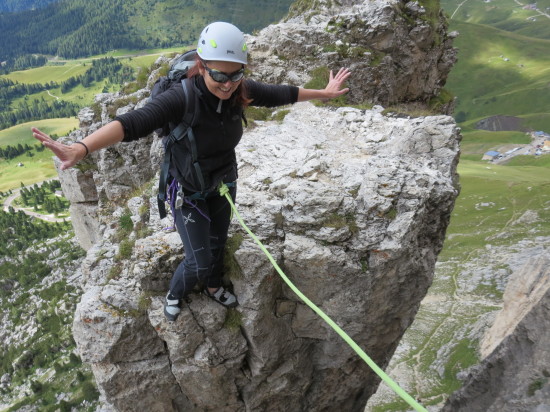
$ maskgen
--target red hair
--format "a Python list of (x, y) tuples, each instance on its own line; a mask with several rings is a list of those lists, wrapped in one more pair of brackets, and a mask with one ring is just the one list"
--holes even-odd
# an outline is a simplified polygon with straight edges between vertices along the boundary
[[(230, 99), (232, 104), (239, 105), (245, 109), (253, 100), (248, 98), (247, 93), (246, 86), (244, 80), (241, 80), (240, 84)], [(204, 61), (197, 55), (195, 59), (195, 65), (189, 69), (187, 76), (191, 78), (200, 75), (200, 69), (205, 70), (204, 65)]]

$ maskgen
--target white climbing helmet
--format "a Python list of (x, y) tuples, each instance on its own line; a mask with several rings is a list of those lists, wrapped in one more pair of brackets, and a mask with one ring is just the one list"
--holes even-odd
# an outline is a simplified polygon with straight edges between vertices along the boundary
[(235, 26), (229, 23), (223, 22), (216, 22), (210, 24), (203, 29), (198, 42), (197, 51), (200, 58), (206, 61), (223, 61), (234, 62), (243, 64), (247, 64), (247, 47), (245, 42), (243, 33)]

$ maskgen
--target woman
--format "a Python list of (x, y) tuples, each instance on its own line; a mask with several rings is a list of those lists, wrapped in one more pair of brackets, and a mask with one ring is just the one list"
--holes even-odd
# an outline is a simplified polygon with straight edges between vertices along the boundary
[[(198, 117), (193, 128), (200, 167), (201, 178), (215, 186), (221, 182), (229, 183), (231, 196), (235, 200), (237, 171), (235, 148), (242, 135), (242, 112), (247, 105), (266, 106), (272, 107), (315, 99), (330, 99), (346, 93), (349, 89), (341, 87), (350, 75), (349, 69), (342, 69), (334, 76), (331, 70), (328, 85), (323, 89), (309, 89), (280, 85), (269, 85), (244, 79), (244, 70), (247, 63), (247, 49), (243, 34), (239, 29), (229, 23), (217, 22), (207, 26), (200, 35), (197, 49), (198, 61), (188, 74), (198, 97)], [(227, 237), (231, 212), (229, 203), (214, 190), (198, 198), (194, 194), (196, 185), (189, 176), (194, 176), (189, 163), (172, 164), (170, 169), (184, 195), (182, 204), (175, 212), (175, 223), (184, 245), (185, 257), (174, 273), (166, 299), (164, 312), (168, 320), (174, 321), (180, 313), (181, 301), (199, 281), (206, 285), (204, 293), (226, 307), (235, 307), (238, 303), (236, 297), (222, 286), (223, 252)], [(179, 123), (185, 111), (185, 101), (181, 83), (178, 83), (143, 107), (116, 118), (81, 141), (68, 145), (57, 142), (36, 128), (32, 128), (34, 137), (39, 140), (60, 159), (62, 170), (72, 167), (90, 153), (122, 141), (131, 141), (146, 136), (168, 122)]]

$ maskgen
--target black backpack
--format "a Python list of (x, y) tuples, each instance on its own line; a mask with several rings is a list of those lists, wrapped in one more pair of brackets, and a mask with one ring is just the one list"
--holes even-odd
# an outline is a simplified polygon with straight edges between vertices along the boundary
[(197, 111), (199, 106), (197, 103), (197, 95), (194, 90), (191, 80), (187, 78), (187, 74), (190, 68), (195, 66), (196, 50), (192, 50), (183, 54), (173, 61), (167, 76), (160, 77), (155, 83), (152, 89), (150, 100), (154, 99), (160, 94), (169, 89), (173, 84), (181, 82), (185, 97), (187, 110), (179, 124), (170, 123), (165, 125), (160, 129), (156, 130), (159, 136), (163, 137), (163, 141), (165, 153), (163, 162), (161, 166), (158, 195), (157, 194), (158, 208), (161, 219), (166, 216), (166, 211), (165, 202), (168, 201), (167, 190), (167, 186), (172, 178), (169, 172), (172, 154), (171, 149), (174, 144), (186, 137), (189, 139), (191, 149), (192, 163), (202, 188), (204, 188), (204, 183), (202, 179), (202, 173), (197, 158), (196, 142), (192, 128), (197, 117)]
[[(178, 83), (185, 79), (190, 68), (194, 67), (197, 53), (196, 50), (189, 50), (175, 59), (171, 65), (167, 76), (161, 76), (152, 87), (151, 94), (148, 100), (151, 101), (159, 95), (169, 89), (173, 84)], [(162, 128), (155, 130), (160, 137), (164, 137), (168, 136), (173, 128), (172, 125), (166, 124)]]
[[(195, 91), (192, 79), (187, 78), (188, 70), (195, 65), (197, 50), (190, 50), (173, 61), (167, 76), (160, 77), (155, 83), (152, 88), (150, 100), (167, 90), (175, 83), (181, 83), (186, 103), (186, 112), (179, 124), (170, 123), (155, 131), (163, 138), (165, 153), (160, 173), (158, 193), (157, 197), (160, 219), (166, 217), (166, 209), (165, 204), (169, 199), (167, 187), (174, 178), (170, 173), (170, 167), (173, 154), (172, 149), (176, 143), (187, 137), (189, 143), (187, 147), (190, 153), (190, 165), (194, 172), (199, 190), (195, 195), (203, 195), (210, 190), (207, 186), (198, 161), (198, 155), (196, 141), (193, 129), (195, 125), (195, 119), (199, 118), (199, 112), (198, 95)], [(242, 116), (244, 124), (248, 124), (243, 111)]]

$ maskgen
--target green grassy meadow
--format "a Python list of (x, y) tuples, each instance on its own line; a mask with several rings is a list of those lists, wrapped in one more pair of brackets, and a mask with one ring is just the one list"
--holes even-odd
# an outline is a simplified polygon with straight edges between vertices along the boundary
[[(0, 164), (0, 191), (6, 192), (11, 189), (15, 189), (21, 187), (21, 182), (25, 185), (29, 185), (49, 179), (58, 177), (54, 165), (51, 151), (44, 150), (31, 158), (25, 155), (22, 155), (10, 160), (3, 160)], [(17, 166), (21, 162), (24, 166)]]
[[(536, 11), (522, 7), (519, 3), (526, 5), (536, 3), (525, 1), (517, 2), (513, 0), (474, 1), (442, 0), (441, 5), (448, 15), (452, 17), (453, 21), (458, 21), (493, 27), (525, 36), (544, 39), (550, 39), (550, 27), (546, 18), (542, 16)], [(536, 2), (539, 9), (549, 14), (550, 0), (541, 0)]]
[[(25, 154), (9, 160), (4, 159), (0, 161), (0, 191), (4, 192), (12, 189), (19, 188), (23, 182), (26, 186), (52, 178), (57, 177), (57, 173), (54, 166), (52, 158), (52, 153), (48, 150), (37, 152), (33, 150), (34, 157), (30, 157)], [(23, 145), (28, 144), (32, 146), (38, 143), (32, 136), (31, 129), (34, 126), (51, 135), (63, 136), (67, 134), (78, 127), (78, 120), (75, 118), (67, 118), (63, 119), (48, 119), (21, 124), (4, 130), (0, 130), (0, 147), (11, 145), (15, 146), (19, 143)], [(23, 163), (23, 167), (18, 166), (19, 163)]]
[(56, 119), (47, 119), (20, 124), (0, 131), (0, 147), (9, 145), (14, 146), (20, 143), (32, 145), (33, 144), (38, 143), (38, 141), (32, 137), (31, 127), (36, 127), (48, 134), (53, 135), (62, 136), (67, 134), (78, 127), (78, 120), (75, 118), (60, 118)]
[[(446, 87), (459, 97), (455, 113), (464, 112), (468, 121), (477, 120), (494, 115), (513, 115), (523, 117), (526, 125), (534, 129), (550, 129), (550, 84), (548, 80), (550, 73), (550, 40), (534, 39), (496, 29), (491, 27), (452, 21), (451, 28), (460, 32), (455, 44), (459, 49), (458, 62), (449, 77)], [(475, 48), (467, 46), (471, 44), (476, 44)]]
[(0, 77), (10, 79), (22, 83), (46, 83), (51, 81), (58, 82), (62, 82), (70, 78), (83, 74), (89, 67), (94, 59), (98, 59), (106, 57), (114, 57), (119, 59), (122, 63), (130, 66), (137, 70), (143, 68), (150, 66), (157, 58), (163, 55), (168, 55), (181, 52), (182, 48), (178, 48), (138, 50), (116, 50), (100, 55), (93, 56), (84, 59), (66, 60), (52, 60), (46, 65), (42, 67), (20, 71), (16, 71)]
[[(136, 74), (142, 69), (147, 69), (162, 55), (169, 56), (181, 52), (182, 48), (154, 49), (141, 51), (133, 50), (115, 50), (102, 55), (94, 56), (85, 59), (67, 60), (54, 60), (45, 66), (37, 68), (13, 72), (6, 75), (0, 76), (24, 84), (39, 83), (43, 84), (51, 82), (62, 83), (70, 78), (82, 75), (89, 69), (93, 60), (106, 57), (114, 57), (119, 59), (122, 64), (132, 67)], [(111, 84), (104, 80), (86, 88), (81, 85), (75, 87), (67, 93), (62, 93), (60, 87), (26, 96), (13, 101), (12, 107), (16, 107), (21, 100), (43, 99), (52, 102), (59, 99), (76, 104), (82, 107), (93, 105), (96, 95), (105, 89), (109, 92), (119, 91), (122, 85), (116, 84)]]
[[(482, 247), (487, 243), (487, 239), (506, 230), (506, 236), (495, 240), (496, 244), (509, 242), (511, 238), (520, 238), (525, 235), (525, 227), (520, 225), (512, 227), (510, 223), (518, 218), (528, 210), (536, 210), (540, 218), (540, 230), (548, 235), (550, 234), (550, 173), (546, 173), (539, 167), (529, 165), (513, 166), (489, 165), (483, 162), (462, 161), (459, 170), (462, 187), (462, 191), (455, 207), (451, 224), (448, 230), (445, 251), (441, 257), (451, 256), (460, 250)], [(490, 206), (480, 206), (486, 203)]]

